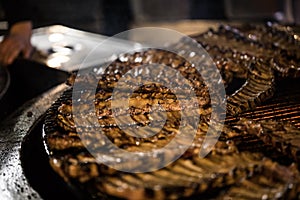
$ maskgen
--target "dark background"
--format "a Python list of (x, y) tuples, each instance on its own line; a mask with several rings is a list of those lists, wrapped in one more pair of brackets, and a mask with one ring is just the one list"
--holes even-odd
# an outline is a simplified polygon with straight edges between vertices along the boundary
[[(287, 23), (296, 23), (299, 17), (297, 13), (300, 4), (298, 0), (285, 1), (283, 0), (253, 0), (249, 1), (231, 0), (153, 0), (149, 1), (135, 0), (39, 0), (24, 0), (28, 3), (35, 27), (41, 27), (56, 24), (60, 24), (79, 29), (92, 32), (99, 33), (106, 35), (112, 35), (128, 29), (133, 25), (137, 24), (141, 24), (149, 22), (169, 22), (188, 19), (229, 20), (263, 21), (272, 20)], [(0, 6), (0, 19), (3, 23), (0, 24), (0, 29), (5, 30), (5, 12)]]

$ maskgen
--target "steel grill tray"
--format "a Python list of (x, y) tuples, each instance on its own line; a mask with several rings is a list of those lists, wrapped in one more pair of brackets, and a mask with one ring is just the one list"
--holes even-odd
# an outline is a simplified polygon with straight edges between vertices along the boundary
[[(296, 79), (277, 80), (276, 85), (276, 92), (274, 97), (267, 101), (262, 104), (262, 105), (251, 111), (250, 111), (238, 116), (241, 117), (247, 117), (254, 120), (269, 119), (281, 120), (288, 121), (297, 126), (299, 122), (299, 104), (300, 102), (297, 97), (299, 93), (296, 82), (299, 81), (299, 78)], [(258, 151), (262, 152), (270, 158), (281, 164), (289, 165), (292, 161), (288, 158), (277, 152), (279, 154), (275, 154), (271, 149), (270, 151), (271, 146), (266, 145), (262, 143), (257, 137), (237, 137), (233, 140), (238, 143), (239, 150), (244, 151), (256, 152)], [(53, 124), (54, 118), (57, 114), (57, 109), (61, 103), (71, 98), (71, 91), (67, 91), (53, 104), (46, 117), (45, 124), (46, 129), (43, 129), (47, 132), (51, 132), (57, 130), (56, 125), (50, 126), (47, 124)], [(69, 184), (71, 184), (70, 188), (77, 188), (76, 192), (80, 191), (81, 187), (75, 182), (70, 181)], [(198, 197), (205, 198), (213, 198), (215, 194), (205, 193), (199, 195)], [(228, 116), (227, 121), (229, 124), (237, 120), (237, 118)], [(292, 109), (287, 108), (288, 103), (294, 106), (297, 104), (296, 109)], [(232, 81), (238, 85), (232, 85), (229, 87), (238, 88), (241, 83), (238, 84), (236, 81)], [(68, 150), (64, 150), (64, 153), (68, 153), (72, 154), (72, 152)], [(89, 194), (83, 191), (83, 195), (88, 195), (85, 197), (89, 197)], [(109, 195), (108, 198), (112, 198)], [(285, 88), (289, 87), (289, 89)]]
[[(28, 107), (20, 109), (19, 113), (14, 116), (10, 121), (19, 121), (21, 125), (27, 124), (20, 131), (22, 134), (16, 131), (9, 136), (3, 132), (10, 133), (14, 126), (13, 122), (3, 122), (7, 127), (0, 131), (0, 143), (7, 143), (4, 148), (0, 148), (2, 152), (0, 155), (0, 165), (2, 165), (0, 169), (0, 197), (11, 197), (15, 199), (89, 199), (85, 192), (77, 188), (64, 182), (62, 178), (50, 167), (48, 160), (48, 155), (45, 149), (42, 138), (42, 131), (43, 127), (45, 110), (68, 88), (64, 84), (59, 86), (58, 91), (50, 91), (46, 92), (44, 97), (38, 98), (32, 103), (27, 105)], [(269, 119), (273, 119), (287, 121), (300, 128), (300, 78), (290, 78), (285, 80), (277, 80), (275, 95), (253, 110), (240, 114), (239, 117), (246, 117), (254, 120)], [(16, 165), (12, 164), (6, 157), (12, 151), (18, 151), (21, 147), (21, 157), (14, 158)], [(227, 123), (237, 122), (238, 118), (228, 116), (226, 119)], [(241, 83), (233, 81), (232, 91), (240, 87)], [(11, 173), (5, 173), (10, 171), (12, 166), (17, 166), (15, 172)], [(28, 111), (33, 111), (33, 117), (28, 117)], [(19, 186), (19, 181), (25, 186)], [(213, 194), (207, 194), (207, 199)], [(2, 183), (8, 179), (7, 184)], [(22, 166), (23, 171), (18, 167)], [(19, 155), (17, 152), (12, 154)], [(10, 148), (15, 150), (7, 150)], [(12, 176), (8, 178), (8, 174)], [(1, 190), (4, 192), (2, 195)]]
[[(42, 143), (42, 127), (43, 129), (44, 118), (42, 117), (33, 127), (30, 131), (23, 145), (22, 152), (22, 160), (25, 174), (33, 188), (40, 194), (43, 199), (54, 199), (60, 197), (71, 197), (79, 199), (83, 199), (90, 198), (85, 192), (75, 187), (64, 182), (62, 178), (57, 175), (48, 164), (48, 156)], [(290, 79), (278, 82), (277, 81), (276, 92), (273, 98), (267, 101), (256, 109), (240, 115), (240, 117), (248, 117), (255, 120), (268, 119), (274, 119), (288, 121), (295, 125), (296, 127), (300, 128), (300, 89), (298, 86), (300, 83), (300, 78)], [(257, 144), (257, 139), (247, 138), (247, 142), (249, 145), (253, 144)], [(237, 119), (233, 117), (227, 117), (226, 119), (228, 123), (236, 121)], [(250, 147), (250, 149), (255, 148), (261, 149), (265, 147), (259, 145)], [(206, 194), (206, 196), (200, 196), (203, 198), (210, 198), (212, 194)], [(282, 163), (286, 162), (289, 163), (289, 160), (281, 160)], [(38, 169), (43, 169), (40, 173)], [(282, 159), (280, 156), (280, 158), (275, 155), (278, 159)], [(68, 92), (66, 94), (68, 97)]]

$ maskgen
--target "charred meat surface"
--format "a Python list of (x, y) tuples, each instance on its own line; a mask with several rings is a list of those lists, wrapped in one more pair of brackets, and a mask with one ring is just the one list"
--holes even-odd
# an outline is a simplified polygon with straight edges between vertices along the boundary
[(242, 87), (233, 94), (228, 96), (227, 101), (227, 113), (233, 115), (237, 115), (243, 112), (254, 108), (273, 96), (275, 88), (275, 79), (273, 71), (270, 67), (260, 61), (255, 62), (257, 63), (250, 65), (246, 81)]
[[(182, 157), (168, 166), (153, 172), (135, 174), (118, 171), (97, 162), (95, 158), (83, 146), (75, 142), (67, 143), (63, 145), (65, 138), (69, 138), (68, 141), (72, 141), (72, 138), (79, 139), (78, 133), (60, 129), (60, 131), (51, 131), (51, 127), (58, 126), (53, 119), (52, 124), (45, 127), (47, 145), (50, 151), (50, 163), (54, 170), (63, 177), (66, 181), (79, 187), (93, 196), (100, 198), (104, 196), (131, 199), (172, 199), (192, 197), (196, 195), (199, 197), (206, 197), (207, 193), (214, 191), (223, 196), (245, 198), (268, 196), (277, 198), (288, 197), (293, 198), (297, 195), (299, 174), (295, 170), (289, 171), (293, 168), (279, 164), (275, 161), (282, 157), (274, 158), (273, 161), (266, 157), (272, 151), (278, 155), (285, 152), (275, 148), (271, 145), (260, 140), (253, 133), (254, 128), (262, 126), (259, 122), (256, 123), (249, 120), (242, 120), (234, 124), (229, 125), (225, 125), (218, 141), (209, 155), (204, 158), (200, 158), (198, 154), (207, 131), (209, 125), (203, 121), (199, 126), (194, 142)], [(122, 147), (130, 151), (142, 149), (155, 148), (159, 145), (161, 139), (165, 141), (169, 134), (161, 134), (157, 138), (152, 140), (148, 138), (144, 140), (132, 141), (126, 139), (126, 135), (118, 136), (118, 131), (113, 129), (117, 127), (108, 127), (112, 136), (113, 142), (118, 145), (126, 144)], [(48, 122), (52, 118), (58, 117), (53, 113), (48, 113)], [(288, 171), (288, 176), (282, 177), (278, 177), (278, 173), (284, 174)], [(138, 167), (139, 163), (127, 163), (133, 167)], [(166, 129), (173, 124), (166, 124)], [(91, 135), (91, 140), (98, 136)], [(267, 189), (264, 184), (270, 184)], [(56, 104), (56, 109), (61, 105)], [(238, 189), (241, 193), (237, 194)], [(169, 152), (166, 151), (166, 157)]]
[[(44, 141), (49, 154), (50, 165), (66, 182), (84, 191), (87, 196), (99, 199), (196, 199), (200, 198), (215, 199), (299, 199), (300, 188), (299, 161), (300, 131), (291, 125), (278, 121), (256, 120), (238, 117), (241, 113), (251, 110), (273, 96), (276, 87), (275, 83), (278, 76), (282, 78), (292, 77), (294, 62), (298, 63), (298, 54), (293, 51), (299, 47), (295, 37), (288, 37), (293, 31), (270, 23), (268, 26), (220, 26), (218, 30), (212, 30), (194, 37), (209, 53), (199, 57), (184, 39), (173, 45), (171, 49), (178, 50), (177, 54), (163, 50), (150, 49), (145, 51), (121, 55), (104, 69), (103, 65), (86, 74), (78, 74), (69, 80), (70, 87), (51, 107), (46, 114), (44, 126)], [(107, 147), (103, 138), (107, 137), (113, 145), (129, 152), (138, 152), (142, 154), (153, 149), (157, 154), (156, 159), (147, 160), (151, 167), (156, 168), (160, 162), (174, 154), (190, 141), (182, 140), (176, 141), (176, 148), (162, 150), (176, 135), (183, 134), (180, 130), (182, 111), (187, 111), (190, 122), (200, 115), (195, 135), (188, 149), (175, 161), (164, 167), (151, 172), (135, 173), (120, 171), (98, 162), (89, 150), (99, 150)], [(218, 95), (217, 102), (227, 101), (227, 110), (219, 114), (228, 114), (235, 117), (235, 121), (226, 121), (224, 125), (217, 123), (211, 123), (212, 108), (210, 94), (218, 94), (218, 91), (209, 91), (202, 74), (216, 81), (214, 72), (205, 61), (206, 56), (210, 56), (221, 73), (223, 80), (216, 80), (228, 87), (235, 78), (245, 79), (245, 83), (232, 94), (227, 95), (227, 100)], [(144, 137), (146, 133), (141, 129), (136, 131), (137, 137), (128, 134), (122, 129), (139, 126), (143, 127), (151, 124), (155, 127), (159, 124), (163, 124), (154, 136)], [(161, 83), (149, 83), (136, 87), (135, 80), (152, 73), (159, 75), (153, 81), (160, 79)], [(199, 156), (205, 140), (217, 138), (216, 143), (205, 157)], [(115, 87), (119, 87), (117, 99), (118, 103), (128, 101), (129, 108), (124, 109), (118, 104), (113, 113), (112, 100)], [(97, 85), (96, 90), (91, 93), (73, 90), (77, 84), (89, 88)], [(144, 162), (136, 161), (123, 164), (132, 168), (144, 168)], [(198, 73), (194, 63), (206, 65), (205, 71)], [(152, 71), (138, 67), (144, 64), (156, 64)], [(136, 76), (127, 75), (125, 85), (118, 82), (128, 71)], [(165, 65), (179, 73), (169, 74), (160, 65)], [(76, 106), (72, 100), (73, 95), (82, 95)], [(96, 132), (91, 128), (96, 122), (102, 132)], [(86, 120), (81, 124), (76, 123), (76, 116)], [(184, 88), (175, 94), (168, 86), (177, 89)], [(134, 91), (128, 100), (126, 94), (129, 90)], [(192, 127), (188, 119), (183, 126)], [(113, 158), (109, 158), (116, 166), (118, 162)], [(191, 63), (186, 61), (183, 57), (190, 57)], [(188, 84), (182, 81), (182, 77), (189, 80)], [(164, 112), (166, 120), (159, 114)], [(193, 92), (197, 98), (191, 98)], [(211, 134), (206, 134), (211, 127)], [(169, 83), (170, 78), (175, 83)], [(119, 117), (119, 122), (114, 118)]]
[(264, 143), (269, 144), (288, 157), (292, 158), (299, 166), (300, 157), (299, 159), (300, 151), (300, 130), (287, 122), (270, 120), (264, 120), (257, 123), (253, 121), (248, 120), (244, 120), (248, 127), (249, 133), (255, 135), (261, 139)]
[[(238, 26), (222, 25), (216, 30), (212, 29), (209, 31), (193, 37), (200, 43), (217, 59), (229, 59), (228, 58), (237, 64), (241, 63), (242, 69), (245, 62), (249, 61), (253, 57), (261, 59), (266, 63), (268, 63), (280, 76), (285, 77), (289, 76), (291, 77), (295, 77), (299, 76), (299, 60), (300, 56), (298, 51), (299, 47), (299, 39), (298, 35), (279, 26), (277, 26), (269, 23), (264, 26), (260, 25), (250, 25)], [(225, 54), (224, 58), (219, 58), (218, 53), (215, 55), (213, 49), (219, 49), (219, 51), (228, 52), (229, 57)], [(246, 55), (246, 59), (242, 55), (244, 54)], [(236, 57), (238, 59), (232, 59), (232, 57)]]
[(299, 50), (300, 44), (299, 39), (299, 35), (295, 33), (291, 27), (283, 26), (272, 23), (267, 23), (264, 25), (251, 25), (247, 24), (238, 26), (220, 25), (217, 30), (212, 29), (202, 34), (191, 36), (205, 48), (212, 58), (221, 72), (226, 85), (230, 84), (231, 80), (235, 78), (240, 78), (245, 79), (245, 84), (234, 94), (228, 97), (228, 114), (235, 115), (254, 108), (273, 95), (274, 91), (274, 83), (276, 76), (281, 79), (287, 77), (298, 77), (300, 72), (299, 60), (300, 58)]

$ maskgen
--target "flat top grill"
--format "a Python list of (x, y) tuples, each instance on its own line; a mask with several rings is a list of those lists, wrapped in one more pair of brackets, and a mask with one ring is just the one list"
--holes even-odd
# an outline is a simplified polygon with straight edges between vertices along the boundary
[[(61, 84), (29, 102), (8, 119), (2, 122), (0, 128), (0, 199), (48, 199), (55, 198), (56, 191), (64, 192), (61, 189), (57, 190), (61, 185), (57, 183), (57, 179), (50, 176), (54, 174), (44, 156), (45, 154), (41, 140), (41, 127), (39, 123), (42, 118), (44, 113), (66, 88), (66, 84)], [(281, 120), (290, 122), (298, 128), (300, 128), (300, 86), (300, 78), (277, 81), (275, 95), (270, 99), (255, 109), (239, 115), (241, 117), (250, 118), (254, 120), (269, 119)], [(228, 116), (226, 120), (228, 123), (236, 121), (238, 118)], [(65, 190), (66, 197), (75, 191)], [(43, 169), (41, 174), (37, 173), (39, 169)], [(22, 158), (21, 160), (19, 151), (21, 149)], [(44, 175), (49, 172), (50, 175)]]
[[(1, 139), (0, 144), (6, 142), (6, 145), (0, 146), (1, 150), (0, 158), (2, 167), (0, 170), (0, 188), (6, 193), (0, 193), (0, 197), (5, 197), (1, 199), (13, 196), (17, 199), (52, 199), (57, 197), (56, 194), (60, 193), (61, 197), (74, 197), (75, 191), (71, 188), (66, 187), (52, 170), (47, 161), (47, 157), (42, 143), (41, 134), (43, 114), (50, 105), (66, 88), (65, 84), (62, 84), (52, 90), (47, 92), (41, 97), (32, 102), (27, 108), (23, 107), (18, 114), (12, 118), (10, 122), (5, 122), (5, 127), (1, 128)], [(246, 112), (240, 116), (252, 118), (255, 120), (268, 119), (276, 119), (288, 121), (300, 129), (300, 88), (296, 87), (300, 84), (300, 78), (296, 79), (290, 79), (277, 83), (275, 97), (267, 101), (252, 111)], [(234, 117), (226, 117), (229, 123), (238, 120)], [(18, 151), (22, 147), (23, 160), (21, 162)], [(33, 111), (33, 116), (28, 118), (27, 114), (29, 111)], [(17, 130), (12, 134), (6, 134), (14, 128)], [(17, 185), (23, 185), (22, 190)], [(26, 136), (25, 142), (22, 140)], [(39, 173), (39, 169), (44, 169)], [(75, 197), (81, 197), (75, 195)]]

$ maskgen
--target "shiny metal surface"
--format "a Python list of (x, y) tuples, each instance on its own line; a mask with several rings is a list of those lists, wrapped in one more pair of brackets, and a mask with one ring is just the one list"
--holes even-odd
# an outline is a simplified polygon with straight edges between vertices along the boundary
[(20, 151), (23, 140), (26, 135), (37, 119), (42, 116), (46, 110), (59, 96), (68, 86), (65, 84), (61, 84), (48, 91), (44, 93), (38, 97), (30, 101), (18, 110), (12, 115), (0, 124), (0, 200), (16, 200), (20, 199), (24, 200), (31, 199), (41, 199), (40, 195), (30, 186), (22, 168), (22, 165), (20, 157)]
[[(119, 52), (126, 50), (132, 49), (133, 46), (139, 45), (139, 44), (126, 40), (114, 38), (105, 43), (105, 45), (101, 45), (102, 48), (96, 48), (99, 44), (108, 39), (109, 37), (102, 35), (87, 32), (74, 29), (59, 25), (53, 25), (53, 26), (38, 28), (33, 31), (32, 39), (32, 43), (36, 50), (32, 59), (43, 63), (50, 67), (51, 67), (70, 72), (79, 69), (79, 67), (84, 68), (98, 65), (113, 58)], [(89, 60), (85, 60), (86, 57), (92, 50), (97, 52), (94, 57), (89, 57)], [(103, 55), (109, 55), (108, 57)]]

